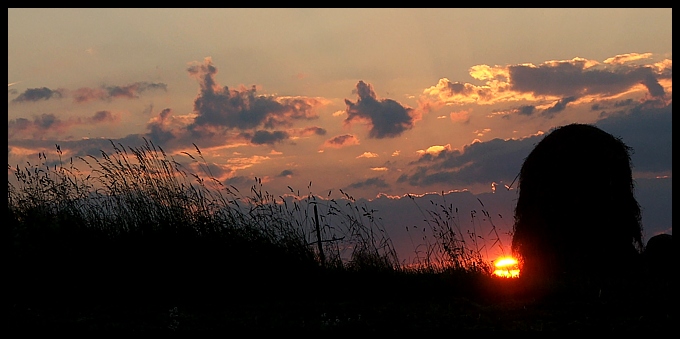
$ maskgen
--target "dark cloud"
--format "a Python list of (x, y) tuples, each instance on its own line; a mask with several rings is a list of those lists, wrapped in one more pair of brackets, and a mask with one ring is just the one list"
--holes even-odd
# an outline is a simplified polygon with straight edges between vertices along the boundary
[(275, 131), (271, 132), (264, 130), (258, 130), (252, 135), (249, 133), (243, 133), (244, 137), (249, 138), (251, 143), (256, 144), (273, 144), (285, 140), (289, 138), (289, 134), (284, 131)]
[(187, 70), (190, 75), (198, 79), (200, 86), (200, 92), (194, 103), (194, 110), (198, 115), (189, 129), (197, 129), (202, 126), (211, 126), (229, 129), (235, 128), (243, 130), (253, 129), (260, 127), (271, 129), (282, 126), (291, 126), (293, 120), (319, 118), (313, 110), (314, 106), (319, 104), (318, 100), (306, 98), (276, 98), (272, 96), (257, 95), (257, 87), (234, 89), (230, 89), (226, 86), (221, 88), (214, 79), (217, 71), (210, 58), (206, 58), (203, 63), (190, 66)]
[(595, 103), (591, 106), (591, 111), (599, 111), (612, 107), (618, 108), (632, 106), (630, 105), (638, 104), (636, 103), (638, 102), (631, 98), (627, 98), (629, 99), (620, 100), (612, 102), (610, 101), (602, 101)]
[(377, 177), (373, 178), (370, 178), (363, 181), (350, 184), (347, 188), (357, 189), (365, 187), (370, 187), (385, 188), (390, 186), (385, 182), (385, 180), (384, 179)]
[(590, 95), (614, 95), (625, 91), (638, 84), (644, 84), (652, 97), (662, 97), (666, 94), (658, 82), (657, 77), (652, 68), (643, 66), (622, 66), (610, 69), (590, 68), (585, 68), (585, 61), (579, 62), (570, 62), (548, 63), (537, 66), (529, 65), (508, 66), (511, 89), (520, 92), (531, 92), (535, 95), (549, 95), (563, 97)]
[(370, 125), (369, 138), (395, 138), (414, 126), (413, 109), (405, 107), (393, 100), (389, 99), (384, 99), (378, 100), (370, 84), (359, 81), (356, 87), (356, 92), (358, 96), (356, 104), (345, 98), (347, 117), (344, 122), (348, 124), (354, 121), (366, 121)]
[(148, 138), (154, 142), (160, 144), (164, 144), (176, 138), (176, 137), (172, 130), (167, 127), (169, 119), (172, 114), (172, 110), (170, 108), (166, 108), (160, 112), (158, 117), (150, 121), (147, 125), (147, 130), (149, 131), (147, 134)]
[(254, 178), (252, 177), (240, 176), (236, 176), (225, 180), (224, 184), (228, 185), (232, 185), (236, 186), (254, 182)]
[(319, 135), (326, 135), (327, 131), (323, 128), (314, 126), (313, 127), (309, 127), (305, 128), (298, 133), (301, 135), (308, 135), (312, 134)]
[(74, 102), (79, 103), (85, 103), (94, 100), (110, 100), (114, 98), (123, 98), (134, 99), (139, 98), (139, 94), (151, 90), (162, 90), (167, 91), (167, 85), (162, 83), (137, 82), (124, 86), (103, 86), (100, 88), (91, 88), (85, 87), (77, 89), (73, 93)]
[(535, 106), (531, 105), (523, 105), (518, 108), (517, 111), (518, 114), (523, 115), (529, 116), (533, 114), (535, 110)]
[(54, 132), (61, 132), (70, 127), (76, 125), (108, 123), (117, 121), (119, 119), (108, 111), (98, 111), (93, 116), (85, 118), (74, 118), (66, 120), (62, 120), (54, 114), (43, 114), (36, 116), (31, 120), (24, 118), (20, 118), (8, 121), (8, 134), (9, 138), (22, 135), (25, 136), (31, 136), (42, 139), (45, 133)]
[(117, 118), (109, 111), (104, 111), (106, 110), (102, 111), (99, 111), (94, 114), (89, 120), (95, 123), (108, 122), (112, 122), (117, 120)]
[(31, 120), (20, 118), (8, 121), (8, 137), (12, 138), (21, 134), (25, 136), (30, 136), (25, 134), (29, 134), (33, 137), (40, 138), (47, 132), (60, 129), (66, 127), (67, 123), (66, 123), (53, 114), (41, 114), (40, 116), (36, 116)]
[(551, 118), (557, 113), (561, 112), (562, 111), (566, 108), (567, 104), (576, 100), (576, 97), (571, 97), (563, 98), (559, 100), (552, 106), (544, 110), (541, 114), (546, 117)]
[(30, 120), (23, 118), (19, 118), (12, 120), (8, 121), (8, 135), (10, 139), (20, 132), (28, 129), (32, 126), (32, 122)]
[(16, 98), (11, 101), (17, 103), (26, 102), (35, 102), (41, 100), (46, 100), (54, 98), (63, 98), (63, 90), (52, 90), (46, 87), (39, 88), (31, 88), (26, 90), (22, 93)]
[(419, 159), (411, 164), (418, 166), (409, 174), (404, 174), (399, 177), (398, 182), (407, 182), (414, 186), (427, 186), (436, 184), (465, 185), (479, 183), (487, 184), (493, 182), (505, 181), (511, 182), (518, 173), (522, 163), (533, 147), (542, 137), (536, 136), (517, 140), (513, 139), (508, 140), (496, 139), (485, 142), (478, 142), (465, 146), (463, 151), (455, 150), (444, 150), (435, 155), (426, 153), (422, 155)]
[(144, 92), (148, 90), (159, 90), (167, 91), (167, 85), (162, 83), (156, 83), (139, 82), (124, 86), (108, 86), (104, 87), (108, 93), (108, 97), (112, 98), (116, 98), (120, 97), (125, 98), (138, 98), (138, 94)]
[(648, 89), (650, 95), (655, 98), (660, 98), (664, 97), (665, 93), (664, 89), (659, 83), (655, 76), (652, 74), (647, 74), (645, 78), (642, 81), (643, 85)]
[[(535, 136), (517, 140), (512, 139), (508, 140), (496, 139), (484, 142), (478, 142), (465, 146), (463, 150), (444, 150), (435, 155), (426, 153), (409, 165), (415, 166), (411, 171), (400, 176), (396, 182), (406, 182), (413, 186), (446, 185), (450, 186), (476, 184), (487, 184), (494, 181), (512, 182), (526, 157), (543, 136)], [(634, 171), (660, 173), (672, 171), (672, 104), (664, 105), (663, 101), (647, 101), (628, 109), (610, 115), (594, 124), (607, 132), (622, 139), (624, 143), (633, 148), (632, 161)]]
[(632, 99), (626, 99), (624, 100), (617, 101), (614, 103), (614, 107), (624, 107), (629, 106), (635, 104), (635, 101)]
[(284, 170), (277, 176), (280, 177), (288, 177), (293, 175), (293, 171), (289, 170)]
[(45, 130), (60, 124), (62, 123), (60, 119), (58, 118), (53, 114), (43, 114), (40, 116), (35, 118), (34, 120), (34, 124), (40, 129), (41, 129)]
[(354, 135), (348, 134), (343, 135), (337, 136), (327, 140), (324, 142), (324, 146), (329, 147), (338, 148), (351, 145), (357, 145), (359, 144), (359, 140)]
[(612, 135), (622, 139), (624, 143), (633, 148), (633, 153), (631, 157), (634, 171), (664, 172), (672, 170), (672, 103), (665, 105), (659, 105), (652, 102), (644, 102), (630, 109), (613, 114), (594, 124)]
[(450, 96), (460, 95), (466, 97), (472, 97), (476, 96), (483, 101), (491, 99), (493, 96), (492, 90), (487, 87), (480, 87), (469, 83), (453, 82), (449, 81), (439, 82), (444, 86), (440, 88)]

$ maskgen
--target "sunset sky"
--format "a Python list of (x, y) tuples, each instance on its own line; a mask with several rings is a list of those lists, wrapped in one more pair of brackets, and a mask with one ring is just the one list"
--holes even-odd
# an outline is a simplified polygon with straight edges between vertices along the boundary
[[(313, 192), (322, 196), (340, 189), (359, 199), (382, 200), (380, 212), (387, 221), (404, 194), (459, 191), (486, 202), (502, 189), (505, 200), (490, 208), (500, 208), (506, 221), (511, 223), (516, 184), (509, 187), (533, 146), (554, 127), (576, 122), (594, 124), (634, 147), (633, 166), (646, 237), (662, 232), (671, 233), (672, 9), (8, 9), (8, 164), (13, 165), (37, 161), (37, 153), (53, 154), (57, 143), (66, 157), (100, 154), (99, 150), (111, 150), (110, 140), (133, 148), (148, 139), (189, 167), (192, 161), (181, 152), (195, 153), (194, 144), (200, 148), (214, 175), (224, 183), (247, 189), (258, 176), (273, 195), (289, 194), (288, 186), (305, 191), (311, 181)], [(568, 190), (555, 180), (556, 190)]]

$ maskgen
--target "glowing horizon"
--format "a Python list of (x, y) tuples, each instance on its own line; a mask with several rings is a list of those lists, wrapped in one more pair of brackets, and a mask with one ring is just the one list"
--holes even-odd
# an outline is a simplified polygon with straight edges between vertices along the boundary
[(494, 275), (499, 277), (510, 278), (518, 278), (520, 274), (520, 270), (518, 266), (518, 261), (511, 257), (501, 257), (495, 261), (494, 266), (497, 268), (494, 271)]

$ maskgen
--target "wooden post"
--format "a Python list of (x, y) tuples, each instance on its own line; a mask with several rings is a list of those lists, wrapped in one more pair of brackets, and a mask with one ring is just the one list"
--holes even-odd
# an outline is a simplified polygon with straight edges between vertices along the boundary
[(317, 242), (319, 253), (321, 263), (322, 267), (325, 267), (325, 256), (323, 250), (321, 236), (320, 231), (320, 227), (318, 215), (317, 206), (318, 205), (314, 204), (314, 208), (315, 220), (316, 228)]

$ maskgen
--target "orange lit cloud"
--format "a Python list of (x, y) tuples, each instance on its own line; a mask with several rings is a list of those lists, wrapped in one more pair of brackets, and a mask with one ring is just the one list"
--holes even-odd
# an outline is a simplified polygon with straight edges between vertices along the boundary
[(493, 99), (493, 90), (488, 86), (478, 86), (467, 83), (453, 82), (446, 78), (441, 78), (437, 85), (427, 88), (423, 92), (429, 104), (434, 104), (434, 109), (447, 104), (483, 103)]
[(470, 120), (470, 115), (469, 111), (460, 111), (458, 112), (451, 112), (450, 114), (450, 118), (452, 122), (457, 123), (455, 122), (468, 123)]
[(445, 146), (437, 145), (431, 146), (425, 150), (420, 150), (416, 151), (417, 154), (421, 156), (425, 154), (428, 154), (436, 156), (437, 155), (441, 152), (444, 151), (450, 151), (451, 149), (451, 145), (449, 144), (443, 145)]
[(652, 53), (645, 53), (641, 54), (635, 53), (627, 53), (629, 54), (625, 54), (617, 55), (615, 56), (604, 60), (603, 62), (606, 64), (622, 64), (633, 61), (649, 58), (652, 56)]
[(670, 72), (672, 61), (643, 65), (636, 65), (629, 62), (650, 58), (652, 54), (638, 54), (633, 53), (616, 56), (605, 60), (604, 65), (596, 61), (577, 57), (570, 60), (550, 60), (538, 65), (526, 64), (499, 66), (477, 65), (470, 68), (469, 73), (473, 79), (484, 81), (485, 85), (475, 85), (470, 83), (456, 82), (443, 78), (434, 86), (424, 89), (419, 101), (420, 106), (427, 110), (438, 109), (448, 105), (481, 104), (492, 104), (522, 100), (530, 102), (549, 100), (556, 102), (556, 107), (550, 113), (561, 110), (569, 102), (576, 102), (579, 98), (589, 96), (595, 98), (612, 98), (631, 91), (647, 90), (651, 98), (662, 98), (665, 94), (665, 90), (660, 81), (671, 77)]
[(379, 156), (378, 154), (371, 152), (364, 152), (364, 153), (356, 157), (357, 158), (374, 158)]
[(492, 130), (488, 128), (484, 128), (486, 129), (478, 130), (474, 131), (473, 133), (480, 137), (484, 136), (487, 133), (491, 131)]

